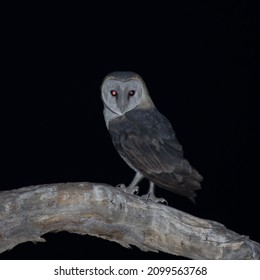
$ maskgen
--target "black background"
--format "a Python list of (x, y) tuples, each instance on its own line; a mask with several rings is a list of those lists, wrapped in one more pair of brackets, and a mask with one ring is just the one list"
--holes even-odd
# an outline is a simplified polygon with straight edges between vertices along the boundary
[[(157, 195), (166, 198), (171, 206), (200, 217), (218, 221), (230, 229), (260, 242), (259, 215), (259, 131), (260, 127), (259, 108), (259, 32), (257, 18), (257, 7), (249, 6), (246, 1), (205, 2), (201, 1), (185, 1), (167, 6), (149, 3), (148, 7), (135, 2), (122, 2), (119, 6), (110, 2), (107, 7), (100, 2), (97, 7), (91, 6), (27, 6), (6, 7), (1, 43), (2, 51), (2, 81), (0, 102), (1, 140), (0, 152), (1, 170), (0, 189), (5, 190), (32, 185), (59, 182), (76, 182), (80, 181), (103, 182), (114, 185), (130, 182), (134, 174), (118, 155), (112, 144), (103, 119), (103, 107), (100, 97), (100, 85), (104, 76), (115, 70), (128, 70), (137, 72), (142, 76), (157, 107), (171, 122), (184, 149), (185, 157), (205, 178), (195, 206), (186, 199), (157, 188)], [(3, 259), (174, 259), (174, 256), (162, 253), (145, 253), (136, 248), (126, 249), (115, 243), (89, 236), (82, 236), (62, 232), (43, 235), (48, 243), (24, 243), (0, 255)]]

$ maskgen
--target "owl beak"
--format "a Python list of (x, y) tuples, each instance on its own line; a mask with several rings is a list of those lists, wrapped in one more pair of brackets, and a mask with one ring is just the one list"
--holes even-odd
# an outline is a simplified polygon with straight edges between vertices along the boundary
[(127, 111), (127, 107), (128, 107), (124, 99), (123, 98), (119, 98), (118, 103), (120, 111), (122, 115)]
[(127, 109), (127, 106), (122, 106), (120, 109), (120, 110), (123, 116), (124, 113), (126, 113)]

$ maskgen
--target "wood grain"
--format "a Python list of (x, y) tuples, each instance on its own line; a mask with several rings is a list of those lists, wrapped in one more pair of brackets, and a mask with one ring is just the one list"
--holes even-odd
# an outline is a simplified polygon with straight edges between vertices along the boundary
[(132, 244), (145, 251), (160, 251), (193, 259), (260, 259), (260, 244), (255, 242), (244, 236), (227, 229), (224, 225), (213, 221), (198, 218), (168, 206), (152, 202), (147, 202), (140, 197), (128, 194), (117, 188), (104, 184), (83, 182), (85, 183), (62, 183), (31, 186), (0, 193), (0, 252), (10, 249), (20, 243), (29, 241), (38, 242), (45, 241), (41, 236), (49, 232), (66, 231), (83, 235), (88, 234), (116, 242), (127, 248)]

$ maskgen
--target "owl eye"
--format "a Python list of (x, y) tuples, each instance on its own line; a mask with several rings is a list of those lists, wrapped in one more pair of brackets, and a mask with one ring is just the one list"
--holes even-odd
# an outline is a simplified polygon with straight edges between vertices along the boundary
[(112, 96), (115, 96), (113, 97), (117, 96), (118, 93), (116, 92), (118, 91), (112, 90), (110, 92)]
[(129, 96), (134, 96), (135, 94), (135, 90), (130, 90), (132, 91), (129, 91), (128, 95), (129, 93)]

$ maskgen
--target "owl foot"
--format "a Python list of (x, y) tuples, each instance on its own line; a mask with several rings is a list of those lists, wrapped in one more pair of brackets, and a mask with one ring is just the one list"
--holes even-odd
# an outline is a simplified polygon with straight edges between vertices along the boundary
[(137, 186), (135, 186), (131, 185), (127, 187), (123, 184), (119, 184), (115, 187), (119, 188), (124, 192), (131, 194), (133, 194), (137, 195), (139, 191), (139, 187)]
[(157, 203), (162, 203), (168, 205), (168, 202), (163, 198), (158, 198), (154, 195), (154, 191), (155, 185), (151, 180), (150, 182), (150, 186), (149, 190), (147, 194), (142, 196), (142, 198), (146, 199), (148, 203), (148, 200), (151, 200)]
[(154, 195), (154, 193), (152, 193), (149, 192), (145, 195), (140, 196), (148, 201), (147, 202), (149, 201), (147, 200), (155, 201), (153, 202), (160, 203), (168, 205), (168, 202), (163, 198), (159, 198)]

